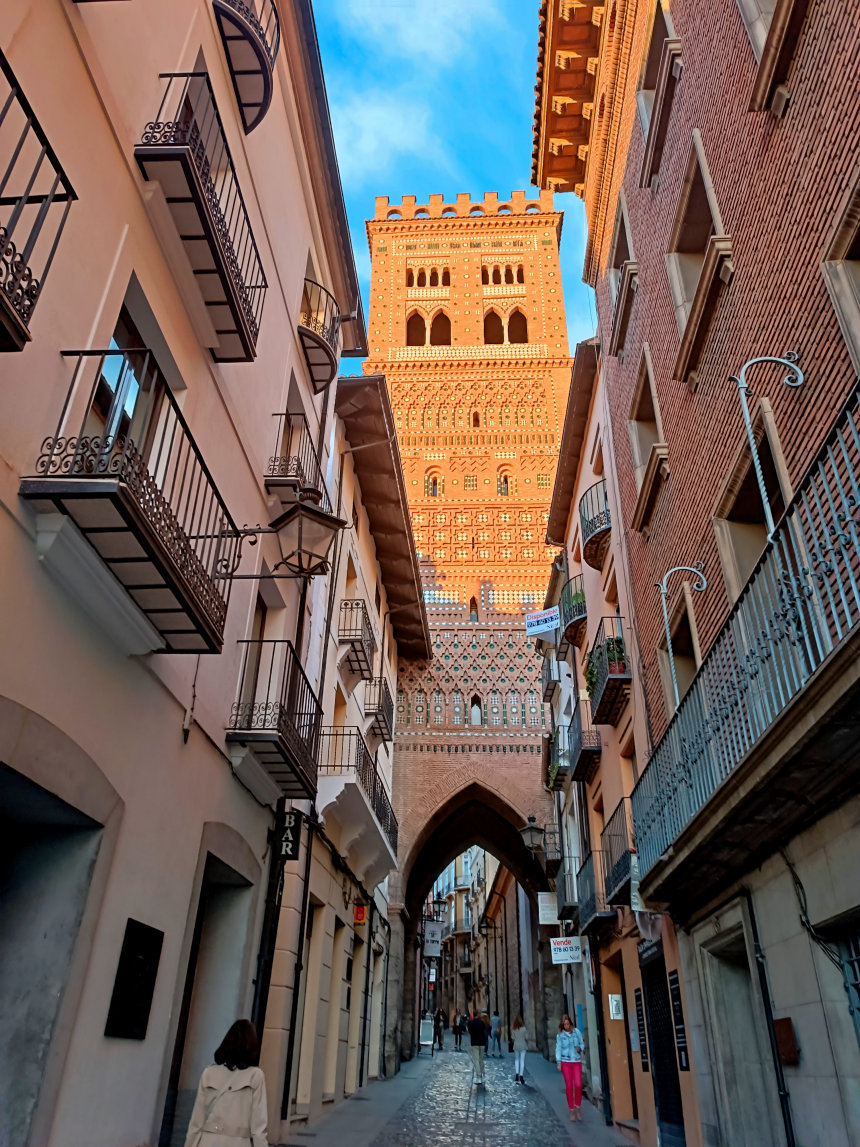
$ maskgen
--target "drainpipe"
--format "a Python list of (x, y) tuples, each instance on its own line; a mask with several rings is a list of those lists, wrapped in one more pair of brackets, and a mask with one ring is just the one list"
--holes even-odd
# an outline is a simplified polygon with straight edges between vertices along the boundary
[(366, 964), (362, 1022), (362, 1030), (359, 1072), (359, 1088), (363, 1086), (365, 1061), (369, 990), (373, 931), (373, 920), (375, 908), (375, 899), (370, 899), (365, 957)]
[(516, 922), (517, 944), (518, 985), (519, 989), (519, 1014), (524, 1020), (524, 1003), (523, 980), (522, 953), (520, 916), (520, 908), (519, 889), (516, 896)]
[(604, 1119), (607, 1126), (611, 1125), (613, 1121), (609, 1086), (608, 1061), (606, 1052), (602, 1005), (602, 981), (599, 950), (592, 955), (594, 963), (595, 1017), (597, 1031), (598, 1049), (601, 1078), (602, 1100)]
[(291, 1098), (291, 1081), (296, 1035), (303, 956), (309, 907), (310, 887), (310, 874), (314, 833), (312, 823), (309, 816), (306, 821), (307, 825), (307, 839), (302, 903), (297, 946), (297, 953), (294, 974), (290, 1021), (281, 1108), (281, 1118), (288, 1121)]
[(285, 827), (286, 801), (283, 796), (277, 800), (273, 827), (270, 831), (270, 857), (267, 892), (258, 954), (254, 995), (250, 1017), (262, 1039), (271, 978), (282, 895), (284, 863), (280, 847)]
[(761, 947), (756, 918), (749, 890), (743, 888), (743, 894), (746, 900), (761, 998), (765, 1013), (768, 1036), (772, 1055), (782, 1117), (785, 1130), (787, 1147), (796, 1147), (797, 1142), (794, 1129), (790, 1103), (790, 1097), (780, 1056), (774, 1028), (774, 1019), (764, 954)]

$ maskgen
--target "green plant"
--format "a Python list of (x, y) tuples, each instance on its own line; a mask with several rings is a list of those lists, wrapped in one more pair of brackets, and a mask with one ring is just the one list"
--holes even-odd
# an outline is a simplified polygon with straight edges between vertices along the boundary
[(571, 594), (571, 604), (574, 610), (578, 611), (584, 608), (585, 604), (585, 596), (584, 591), (578, 591)]
[(605, 657), (608, 664), (624, 664), (626, 659), (623, 639), (620, 637), (610, 637), (604, 642)]
[(590, 697), (592, 697), (596, 686), (596, 682), (597, 674), (596, 667), (593, 663), (590, 657), (586, 661), (584, 669), (585, 682), (587, 691)]

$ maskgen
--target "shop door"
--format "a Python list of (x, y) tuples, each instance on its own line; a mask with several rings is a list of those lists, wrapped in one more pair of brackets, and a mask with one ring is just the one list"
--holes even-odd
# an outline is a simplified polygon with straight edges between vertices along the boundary
[(676, 1054), (674, 1029), (665, 962), (662, 952), (641, 968), (649, 1042), (651, 1052), (652, 1074), (661, 1147), (686, 1147), (682, 1100)]

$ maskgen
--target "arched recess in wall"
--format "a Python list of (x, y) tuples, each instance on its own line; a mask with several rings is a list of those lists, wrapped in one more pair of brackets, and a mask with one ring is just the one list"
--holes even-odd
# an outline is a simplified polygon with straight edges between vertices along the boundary
[(477, 598), (471, 597), (469, 606), (470, 612), (470, 621), (475, 622), (479, 621), (478, 614)]
[(429, 282), (429, 287), (435, 287), (439, 285), (439, 276), (438, 269), (434, 267), (435, 268), (431, 268)]
[(425, 487), (425, 496), (430, 497), (441, 497), (444, 492), (444, 478), (440, 471), (436, 468), (432, 468), (426, 472), (424, 481)]
[(472, 411), (471, 424), (473, 428), (480, 428), (481, 422), (480, 413), (477, 411)]
[(502, 281), (502, 274), (500, 266), (493, 266), (492, 275), (492, 283), (495, 285), (501, 285)]
[(506, 265), (505, 270), (504, 280), (506, 284), (514, 284), (514, 271), (512, 265)]
[(408, 288), (414, 287), (414, 274), (412, 268), (408, 268), (406, 276), (406, 284)]
[(489, 345), (500, 344), (504, 343), (504, 329), (501, 316), (494, 310), (489, 310), (484, 318), (484, 343)]
[(470, 215), (477, 216), (483, 216), (485, 213), (483, 208), (475, 206), (470, 211)]
[(424, 269), (419, 269), (417, 276), (417, 287), (426, 287), (426, 273)]
[(470, 725), (479, 726), (483, 724), (483, 714), (481, 698), (477, 693), (472, 695), (470, 702)]
[(533, 204), (527, 206), (526, 211), (528, 213), (539, 213), (540, 209), (539, 205)]
[(528, 342), (528, 336), (527, 321), (525, 316), (518, 308), (511, 312), (508, 323), (508, 343), (523, 344)]
[(387, 214), (387, 219), (401, 219), (401, 212), (398, 210), (390, 210)]
[(424, 318), (419, 312), (415, 311), (407, 317), (406, 332), (406, 342), (407, 346), (423, 346), (426, 342), (426, 323)]
[(449, 318), (444, 311), (439, 311), (432, 319), (430, 330), (430, 345), (436, 346), (447, 345), (451, 345), (451, 323)]
[(483, 285), (489, 285), (490, 279), (490, 274), (488, 266), (484, 264), (481, 271), (481, 280)]
[(521, 263), (517, 268), (516, 281), (520, 284), (524, 283), (524, 269)]
[(445, 267), (442, 272), (441, 281), (441, 286), (450, 286), (450, 272), (449, 268)]

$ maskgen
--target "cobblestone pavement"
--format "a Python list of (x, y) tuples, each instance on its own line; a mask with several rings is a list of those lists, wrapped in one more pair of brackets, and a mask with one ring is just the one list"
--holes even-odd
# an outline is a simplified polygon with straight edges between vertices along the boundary
[(325, 1117), (290, 1136), (288, 1147), (406, 1147), (586, 1147), (629, 1147), (617, 1128), (607, 1128), (595, 1108), (584, 1102), (582, 1124), (569, 1122), (561, 1077), (554, 1066), (535, 1053), (526, 1056), (526, 1086), (513, 1082), (513, 1055), (486, 1060), (484, 1086), (475, 1085), (470, 1056), (465, 1048), (460, 1053), (447, 1049), (431, 1058), (426, 1049), (389, 1081), (375, 1082), (330, 1111)]

